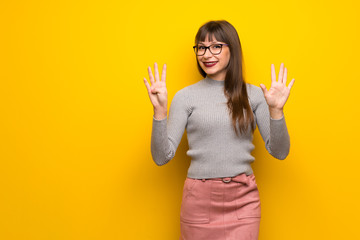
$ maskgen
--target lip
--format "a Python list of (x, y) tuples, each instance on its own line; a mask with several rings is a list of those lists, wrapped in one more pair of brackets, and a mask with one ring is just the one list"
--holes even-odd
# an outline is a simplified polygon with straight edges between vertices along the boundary
[(213, 61), (211, 62), (204, 62), (202, 63), (206, 66), (204, 67), (211, 67), (215, 66), (218, 62), (217, 61)]

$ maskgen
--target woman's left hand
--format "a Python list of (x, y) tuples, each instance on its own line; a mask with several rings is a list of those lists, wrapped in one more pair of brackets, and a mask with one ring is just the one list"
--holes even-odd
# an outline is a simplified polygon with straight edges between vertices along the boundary
[(284, 69), (284, 65), (285, 64), (281, 63), (278, 81), (276, 81), (276, 77), (274, 64), (271, 64), (271, 86), (269, 90), (267, 90), (264, 84), (259, 84), (264, 94), (264, 96), (269, 107), (271, 117), (275, 119), (283, 117), (283, 109), (286, 102), (289, 96), (291, 87), (293, 86), (295, 79), (292, 79), (288, 86), (286, 86), (287, 76), (287, 68)]

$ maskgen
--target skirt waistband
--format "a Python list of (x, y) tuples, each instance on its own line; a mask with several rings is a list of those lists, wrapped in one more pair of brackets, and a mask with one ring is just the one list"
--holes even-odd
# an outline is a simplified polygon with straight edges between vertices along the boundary
[(249, 185), (249, 182), (252, 178), (252, 181), (255, 177), (253, 173), (247, 176), (245, 173), (243, 173), (233, 177), (216, 178), (202, 179), (198, 179), (196, 180), (200, 180), (204, 182), (207, 181), (221, 181), (225, 183), (234, 182), (242, 183), (248, 185)]

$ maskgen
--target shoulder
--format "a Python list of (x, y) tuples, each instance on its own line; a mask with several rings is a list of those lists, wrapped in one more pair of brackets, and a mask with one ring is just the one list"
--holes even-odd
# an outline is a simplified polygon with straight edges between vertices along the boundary
[(203, 82), (201, 81), (200, 81), (193, 84), (187, 86), (177, 91), (174, 96), (171, 102), (171, 106), (170, 109), (182, 109), (186, 110), (188, 114), (191, 114), (192, 110), (193, 109), (192, 104), (194, 100), (199, 93), (199, 90), (202, 89)]
[(248, 98), (250, 102), (252, 109), (255, 110), (259, 104), (260, 104), (266, 103), (262, 89), (259, 87), (249, 83), (247, 83), (247, 90)]
[(189, 85), (177, 91), (174, 96), (172, 100), (171, 105), (182, 106), (186, 106), (184, 107), (188, 108), (190, 100), (195, 94), (197, 89), (199, 89), (199, 82), (196, 82), (196, 83)]
[(258, 95), (263, 94), (263, 93), (260, 87), (254, 85), (249, 83), (246, 83), (247, 88), (247, 92), (249, 96), (250, 98), (250, 96), (254, 97), (258, 97)]

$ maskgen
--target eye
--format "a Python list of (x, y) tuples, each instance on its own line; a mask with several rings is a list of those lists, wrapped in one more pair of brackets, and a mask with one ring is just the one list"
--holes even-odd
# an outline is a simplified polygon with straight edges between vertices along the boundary
[(198, 46), (198, 49), (201, 50), (205, 49), (205, 47), (203, 46)]
[(219, 49), (222, 47), (221, 44), (217, 44), (212, 47)]

